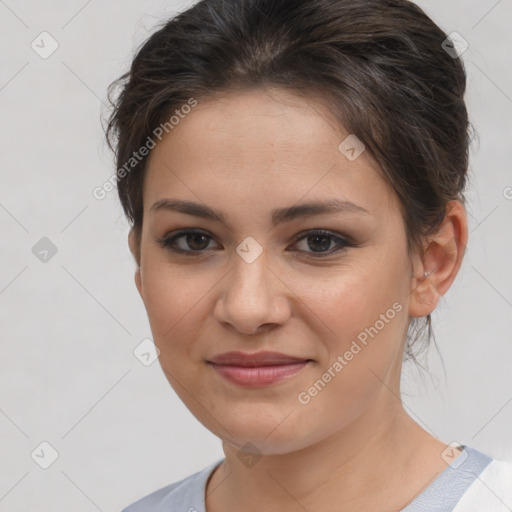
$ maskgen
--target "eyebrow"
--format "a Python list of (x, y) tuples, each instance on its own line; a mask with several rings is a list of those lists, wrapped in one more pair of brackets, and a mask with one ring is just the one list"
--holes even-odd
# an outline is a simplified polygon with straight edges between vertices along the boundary
[[(364, 208), (352, 202), (344, 200), (331, 199), (326, 201), (318, 202), (309, 202), (273, 210), (271, 216), (273, 226), (311, 215), (315, 215), (335, 213), (354, 213), (362, 215), (368, 215), (371, 213)], [(207, 206), (202, 204), (184, 200), (165, 198), (154, 203), (149, 211), (157, 211), (161, 210), (172, 211), (176, 211), (182, 213), (228, 224), (226, 215), (222, 212), (213, 210)]]

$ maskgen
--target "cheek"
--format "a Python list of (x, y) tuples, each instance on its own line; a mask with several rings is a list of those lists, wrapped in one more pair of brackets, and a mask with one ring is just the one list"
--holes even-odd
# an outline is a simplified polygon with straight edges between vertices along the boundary
[(385, 267), (386, 271), (382, 271), (383, 266), (377, 261), (360, 261), (356, 266), (332, 273), (331, 277), (319, 286), (314, 281), (297, 284), (296, 289), (301, 289), (299, 293), (311, 311), (321, 319), (334, 346), (341, 345), (341, 348), (379, 320), (381, 313), (385, 316), (385, 320), (391, 319), (386, 325), (386, 332), (401, 330), (401, 323), (406, 321), (402, 315), (397, 315), (398, 310), (405, 310), (405, 303), (407, 288), (404, 278), (404, 265), (403, 261), (396, 261), (393, 265), (389, 259), (389, 264)]
[(177, 350), (181, 340), (187, 341), (187, 330), (197, 330), (206, 316), (205, 307), (208, 296), (217, 281), (207, 272), (203, 272), (194, 265), (186, 266), (174, 266), (167, 263), (158, 263), (155, 258), (152, 264), (147, 266), (142, 272), (142, 279), (145, 304), (155, 343), (159, 346), (161, 351), (170, 349), (169, 342)]
[(401, 359), (403, 339), (408, 321), (406, 301), (407, 288), (404, 273), (404, 261), (390, 254), (387, 259), (386, 272), (382, 272), (383, 265), (377, 260), (363, 262), (362, 257), (351, 271), (339, 272), (338, 277), (330, 280), (317, 293), (309, 291), (310, 308), (315, 311), (329, 329), (324, 339), (325, 355), (315, 372), (316, 380), (331, 379), (319, 398), (312, 400), (308, 411), (329, 416), (332, 412), (334, 422), (338, 411), (346, 411), (345, 419), (356, 417), (383, 388), (382, 382), (387, 382), (392, 368), (399, 370), (398, 363)]
[(329, 287), (316, 294), (310, 292), (311, 306), (331, 331), (324, 339), (327, 354), (315, 370), (314, 375), (302, 389), (302, 397), (307, 404), (299, 408), (308, 418), (317, 417), (324, 418), (326, 427), (339, 428), (351, 422), (366, 410), (371, 402), (382, 392), (390, 393), (385, 384), (389, 381), (390, 372), (398, 371), (401, 359), (402, 341), (408, 319), (404, 303), (403, 282), (403, 267), (397, 262), (396, 268), (389, 268), (387, 273), (372, 271), (367, 267), (364, 272), (355, 272), (330, 282)]

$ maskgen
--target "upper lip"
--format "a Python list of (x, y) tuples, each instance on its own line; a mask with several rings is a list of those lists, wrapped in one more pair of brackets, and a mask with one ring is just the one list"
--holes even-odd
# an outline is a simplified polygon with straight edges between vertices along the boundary
[(234, 351), (220, 354), (208, 360), (208, 362), (221, 365), (226, 365), (248, 367), (270, 366), (284, 364), (290, 364), (308, 361), (308, 358), (291, 356), (286, 354), (275, 352), (266, 351), (254, 353), (249, 353)]

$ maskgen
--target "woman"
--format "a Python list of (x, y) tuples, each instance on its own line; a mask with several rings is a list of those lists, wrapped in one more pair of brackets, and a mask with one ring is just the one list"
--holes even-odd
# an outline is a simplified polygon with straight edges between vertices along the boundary
[(466, 80), (458, 46), (415, 5), (407, 1), (289, 0), (203, 0), (169, 21), (139, 49), (130, 71), (112, 85), (121, 85), (107, 131), (117, 159), (119, 197), (132, 226), (128, 243), (137, 263), (135, 282), (146, 308), (162, 369), (177, 394), (199, 421), (222, 440), (225, 458), (128, 506), (124, 511), (368, 511), (500, 511), (512, 507), (512, 466), (467, 446), (454, 446), (429, 434), (407, 414), (400, 399), (401, 362), (414, 357), (412, 333), (422, 318), (430, 336), (430, 315), (453, 282), (462, 262), (468, 234), (463, 194), (468, 164), (469, 124), (464, 98)]

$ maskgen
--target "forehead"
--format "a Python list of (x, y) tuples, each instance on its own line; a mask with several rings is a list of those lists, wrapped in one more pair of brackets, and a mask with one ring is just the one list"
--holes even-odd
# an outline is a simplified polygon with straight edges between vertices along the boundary
[(350, 135), (330, 113), (328, 105), (318, 99), (302, 97), (288, 91), (276, 89), (268, 90), (256, 89), (239, 93), (212, 97), (202, 101), (180, 120), (152, 151), (147, 166), (144, 188), (144, 210), (148, 210), (154, 202), (170, 194), (208, 202), (208, 199), (237, 201), (242, 204), (277, 202), (294, 203), (303, 198), (308, 200), (326, 198), (335, 196), (357, 202), (368, 209), (393, 207), (397, 200), (394, 193), (380, 175), (379, 166), (366, 150), (356, 160), (350, 161), (339, 149), (340, 143)]
[[(327, 149), (332, 156), (336, 154), (338, 144), (346, 133), (331, 115), (327, 106), (318, 99), (303, 97), (284, 89), (255, 89), (236, 93), (220, 94), (199, 101), (190, 113), (184, 116), (164, 139), (156, 153), (170, 145), (197, 150), (186, 156), (191, 160), (208, 152), (211, 158), (221, 154), (223, 158), (236, 158), (249, 153), (280, 153), (287, 150), (291, 153), (300, 154), (303, 147), (310, 155), (319, 156)], [(287, 158), (293, 158), (290, 153)]]

